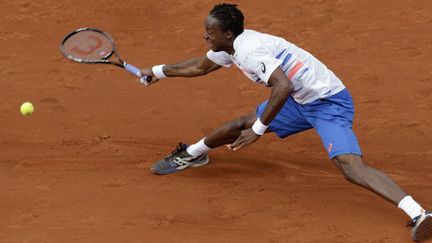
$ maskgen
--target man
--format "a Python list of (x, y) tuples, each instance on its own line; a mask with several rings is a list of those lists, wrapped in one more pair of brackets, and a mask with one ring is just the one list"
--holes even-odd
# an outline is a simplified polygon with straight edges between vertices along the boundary
[(151, 77), (152, 81), (140, 80), (148, 86), (166, 77), (193, 77), (207, 74), (220, 68), (235, 65), (252, 81), (272, 88), (270, 98), (258, 106), (256, 112), (239, 118), (223, 125), (198, 142), (189, 146), (182, 144), (168, 156), (154, 164), (151, 169), (154, 174), (168, 174), (178, 172), (189, 167), (195, 167), (207, 164), (209, 160), (207, 154), (212, 149), (227, 144), (229, 149), (237, 150), (255, 142), (266, 132), (273, 132), (282, 138), (313, 128), (316, 130), (328, 152), (330, 158), (341, 171), (347, 180), (372, 191), (396, 205), (407, 213), (411, 218), (409, 223), (412, 228), (412, 238), (417, 241), (422, 241), (432, 237), (432, 213), (426, 211), (408, 195), (385, 173), (364, 164), (362, 160), (362, 154), (352, 127), (354, 111), (352, 99), (348, 91), (338, 77), (323, 64), (309, 53), (281, 38), (243, 28), (244, 16), (233, 4), (219, 4), (212, 9), (206, 19), (204, 38), (211, 50), (204, 56), (171, 65), (159, 65), (141, 70), (142, 74)]

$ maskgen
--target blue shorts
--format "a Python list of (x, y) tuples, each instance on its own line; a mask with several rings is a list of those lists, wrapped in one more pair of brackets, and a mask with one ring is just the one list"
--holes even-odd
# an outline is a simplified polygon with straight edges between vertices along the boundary
[[(274, 133), (281, 138), (284, 138), (291, 135), (313, 128), (317, 131), (327, 151), (330, 158), (343, 154), (351, 154), (362, 155), (357, 139), (352, 129), (352, 124), (354, 116), (354, 109), (352, 97), (346, 88), (338, 93), (326, 98), (320, 99), (304, 105), (298, 103), (290, 96), (280, 111), (270, 124), (268, 130)], [(266, 101), (258, 106), (256, 113), (257, 117), (261, 116), (268, 102)]]

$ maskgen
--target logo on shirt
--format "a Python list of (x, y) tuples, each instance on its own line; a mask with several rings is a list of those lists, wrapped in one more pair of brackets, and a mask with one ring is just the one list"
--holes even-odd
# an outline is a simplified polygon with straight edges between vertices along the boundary
[(332, 151), (333, 145), (332, 143), (329, 143), (329, 145), (327, 149), (328, 153), (330, 153)]
[(266, 67), (264, 63), (262, 62), (261, 61), (261, 65), (260, 65), (262, 73), (265, 73), (266, 71)]

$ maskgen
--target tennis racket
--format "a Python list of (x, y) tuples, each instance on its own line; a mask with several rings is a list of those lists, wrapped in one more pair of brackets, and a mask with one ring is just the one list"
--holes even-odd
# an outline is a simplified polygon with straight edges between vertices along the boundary
[(115, 48), (115, 44), (113, 38), (105, 32), (101, 30), (93, 28), (80, 28), (67, 35), (61, 43), (60, 50), (65, 57), (73, 61), (81, 63), (96, 64), (100, 63), (105, 64), (112, 64), (123, 68), (140, 79), (141, 82), (150, 82), (152, 78), (151, 76), (143, 76), (138, 68), (123, 61), (120, 57)]

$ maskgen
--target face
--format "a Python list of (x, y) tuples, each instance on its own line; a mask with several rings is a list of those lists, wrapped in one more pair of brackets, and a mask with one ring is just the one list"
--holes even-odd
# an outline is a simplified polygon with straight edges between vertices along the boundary
[(207, 44), (210, 49), (216, 52), (221, 51), (226, 51), (232, 49), (232, 34), (230, 31), (224, 32), (221, 30), (219, 22), (217, 19), (209, 15), (206, 19), (205, 23), (205, 27), (204, 40), (205, 38)]

